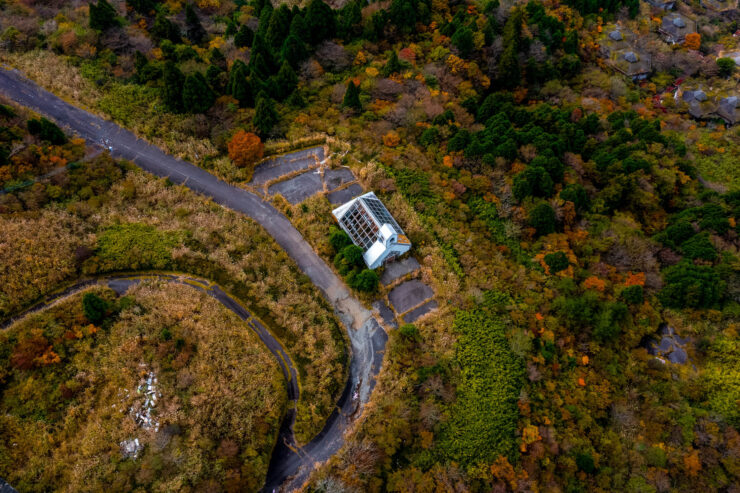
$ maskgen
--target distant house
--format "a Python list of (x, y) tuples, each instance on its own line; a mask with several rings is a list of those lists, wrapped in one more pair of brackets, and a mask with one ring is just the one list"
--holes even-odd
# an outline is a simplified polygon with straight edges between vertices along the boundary
[(370, 270), (374, 269), (386, 262), (405, 253), (411, 248), (411, 244), (401, 228), (382, 203), (372, 191), (353, 199), (335, 209), (331, 212), (342, 229), (348, 234), (353, 243), (363, 249), (363, 259)]
[(664, 10), (672, 10), (676, 4), (675, 0), (647, 0), (647, 3), (654, 7), (663, 9)]
[(740, 98), (737, 96), (731, 96), (720, 99), (717, 107), (716, 114), (728, 124), (733, 125), (740, 121)]
[(698, 119), (703, 119), (710, 118), (712, 114), (716, 111), (716, 104), (709, 97), (703, 89), (695, 89), (693, 90), (684, 90), (681, 96), (681, 101), (686, 105), (686, 109), (691, 116)]
[(619, 26), (610, 26), (601, 37), (599, 41), (602, 57), (609, 58), (613, 52), (630, 48), (636, 42), (636, 35), (632, 32)]
[(677, 12), (672, 12), (667, 14), (663, 17), (661, 25), (658, 29), (659, 33), (662, 35), (666, 42), (673, 43), (682, 43), (686, 40), (686, 35), (692, 33), (696, 33), (697, 24), (696, 21)]
[(611, 64), (616, 70), (629, 77), (634, 81), (643, 80), (647, 78), (652, 70), (651, 59), (649, 55), (641, 53), (632, 48), (619, 50), (612, 53), (609, 60)]
[(701, 0), (701, 5), (706, 8), (718, 12), (725, 12), (734, 9), (738, 8), (738, 0)]

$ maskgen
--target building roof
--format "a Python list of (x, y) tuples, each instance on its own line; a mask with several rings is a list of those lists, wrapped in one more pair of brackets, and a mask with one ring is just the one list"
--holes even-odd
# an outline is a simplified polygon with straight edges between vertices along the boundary
[(651, 61), (650, 57), (633, 49), (632, 48), (615, 51), (617, 52), (612, 53), (611, 60), (612, 65), (619, 71), (626, 75), (633, 77), (649, 73), (651, 70)]
[(675, 0), (646, 0), (649, 4), (654, 6), (657, 7), (665, 9), (671, 9), (675, 3)]
[(612, 52), (628, 48), (633, 45), (636, 40), (636, 35), (628, 29), (624, 28), (619, 25), (612, 25), (605, 30), (599, 41), (603, 55), (606, 57), (610, 56)]
[(659, 31), (666, 37), (669, 42), (683, 42), (687, 34), (696, 32), (696, 22), (692, 19), (677, 12), (672, 12), (667, 14), (663, 18)]
[(334, 209), (332, 213), (342, 228), (349, 236), (353, 243), (363, 249), (363, 257), (369, 268), (377, 268), (390, 254), (400, 254), (410, 249), (411, 244), (401, 228), (382, 203), (373, 192), (368, 192)]

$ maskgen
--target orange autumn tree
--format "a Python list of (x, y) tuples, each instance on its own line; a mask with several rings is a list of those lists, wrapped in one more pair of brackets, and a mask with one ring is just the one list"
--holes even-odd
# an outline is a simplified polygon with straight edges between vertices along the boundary
[(243, 168), (248, 166), (252, 166), (263, 157), (264, 149), (264, 145), (258, 136), (253, 133), (247, 132), (243, 130), (239, 130), (232, 138), (228, 145), (228, 151), (229, 157), (236, 166)]
[(687, 49), (692, 50), (699, 50), (701, 43), (701, 35), (698, 33), (690, 33), (685, 36), (685, 40), (684, 45)]

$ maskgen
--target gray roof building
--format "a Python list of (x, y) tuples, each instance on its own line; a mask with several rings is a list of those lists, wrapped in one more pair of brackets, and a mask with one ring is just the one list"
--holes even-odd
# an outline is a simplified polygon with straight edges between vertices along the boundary
[(632, 32), (619, 26), (612, 26), (605, 30), (599, 41), (601, 53), (606, 58), (610, 57), (612, 53), (616, 51), (630, 48), (636, 42), (636, 35)]
[(687, 105), (687, 110), (691, 116), (698, 119), (702, 119), (710, 117), (716, 110), (717, 106), (712, 99), (710, 99), (704, 90), (700, 89), (684, 91), (681, 97), (682, 101)]
[(658, 30), (665, 40), (670, 43), (684, 43), (687, 34), (694, 33), (696, 32), (697, 25), (696, 21), (677, 12), (672, 12), (667, 14), (663, 17), (661, 25)]
[(611, 65), (618, 71), (634, 80), (642, 80), (647, 78), (652, 69), (651, 60), (649, 55), (639, 52), (631, 47), (613, 52), (610, 58)]

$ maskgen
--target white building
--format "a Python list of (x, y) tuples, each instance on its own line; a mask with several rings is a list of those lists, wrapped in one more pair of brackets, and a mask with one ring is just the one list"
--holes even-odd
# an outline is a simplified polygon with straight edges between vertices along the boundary
[(411, 248), (410, 241), (382, 203), (372, 191), (354, 199), (334, 209), (332, 213), (342, 229), (348, 234), (354, 244), (363, 249), (363, 258), (369, 269), (374, 269), (380, 266), (385, 262), (403, 254)]

